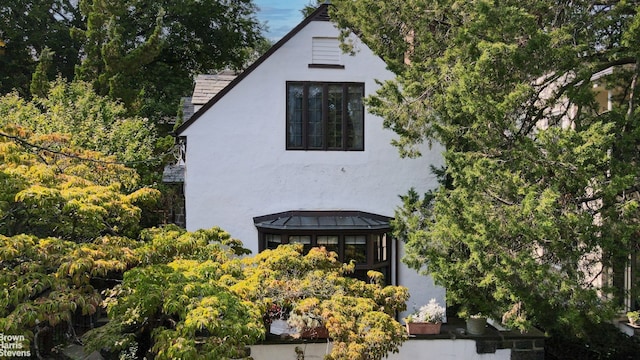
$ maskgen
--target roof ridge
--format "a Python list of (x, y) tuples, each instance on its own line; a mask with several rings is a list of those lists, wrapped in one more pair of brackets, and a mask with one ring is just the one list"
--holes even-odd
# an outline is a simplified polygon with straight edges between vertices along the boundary
[(247, 76), (260, 66), (263, 62), (280, 48), (294, 36), (310, 23), (314, 21), (329, 21), (328, 8), (331, 4), (325, 3), (319, 6), (315, 11), (308, 16), (275, 44), (266, 52), (253, 63), (206, 103), (186, 121), (175, 130), (175, 134), (178, 136), (192, 124), (199, 119), (202, 114), (203, 114)]

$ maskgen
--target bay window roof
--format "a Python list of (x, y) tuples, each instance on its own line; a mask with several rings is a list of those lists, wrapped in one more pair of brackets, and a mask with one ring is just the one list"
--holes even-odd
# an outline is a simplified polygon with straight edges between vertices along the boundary
[(257, 217), (254, 217), (254, 224), (260, 230), (312, 230), (316, 231), (321, 230), (375, 230), (386, 231), (390, 230), (390, 217), (359, 211), (289, 211)]

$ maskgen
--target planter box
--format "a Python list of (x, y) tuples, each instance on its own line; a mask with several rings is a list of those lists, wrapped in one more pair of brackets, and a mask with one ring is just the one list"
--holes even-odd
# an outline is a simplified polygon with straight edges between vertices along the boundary
[(297, 333), (296, 329), (293, 328), (289, 326), (286, 320), (278, 319), (272, 321), (269, 327), (269, 331), (271, 334), (278, 335), (291, 335)]
[(327, 328), (324, 326), (306, 329), (302, 331), (300, 331), (294, 327), (289, 326), (287, 320), (277, 319), (273, 320), (269, 326), (269, 333), (275, 335), (285, 336), (295, 338), (320, 339), (325, 339), (329, 337)]
[(410, 322), (406, 324), (407, 331), (410, 335), (425, 334), (439, 334), (440, 332), (442, 323), (438, 323), (416, 322)]
[(306, 329), (300, 333), (300, 338), (319, 339), (325, 339), (329, 337), (328, 331), (326, 327), (322, 326), (318, 327), (309, 329)]

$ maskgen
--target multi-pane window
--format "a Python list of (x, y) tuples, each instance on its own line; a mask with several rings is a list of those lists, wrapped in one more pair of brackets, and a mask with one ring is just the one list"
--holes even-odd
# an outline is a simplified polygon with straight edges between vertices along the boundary
[(332, 251), (337, 253), (340, 251), (339, 244), (339, 237), (335, 235), (330, 235), (328, 236), (324, 235), (320, 235), (316, 237), (317, 246), (321, 247), (325, 247), (328, 251)]
[(349, 235), (344, 237), (344, 258), (345, 262), (349, 262), (354, 259), (356, 263), (366, 263), (368, 255), (367, 236), (363, 235)]
[(304, 253), (308, 252), (312, 247), (324, 247), (328, 250), (336, 253), (340, 261), (348, 263), (354, 260), (356, 265), (354, 276), (363, 280), (368, 280), (367, 274), (368, 270), (375, 270), (383, 273), (388, 284), (390, 280), (391, 267), (389, 238), (386, 233), (362, 233), (358, 234), (337, 232), (332, 235), (322, 231), (312, 233), (306, 234), (297, 234), (288, 232), (270, 233), (261, 233), (260, 250), (277, 248), (280, 244), (302, 244)]
[(307, 235), (290, 235), (292, 236), (288, 236), (288, 243), (293, 244), (302, 244), (303, 246), (304, 252), (307, 253), (311, 248), (311, 236)]
[(283, 244), (301, 244), (305, 254), (314, 247), (323, 247), (337, 254), (338, 260), (347, 263), (355, 262), (355, 272), (353, 276), (363, 280), (368, 280), (367, 272), (372, 269), (382, 273), (387, 282), (391, 284), (392, 246), (392, 241), (388, 234), (390, 230), (390, 217), (359, 211), (312, 211), (296, 210), (254, 217), (254, 224), (258, 230), (259, 240), (259, 252), (268, 249), (274, 249)]
[(265, 248), (270, 249), (275, 249), (280, 245), (282, 244), (282, 236), (278, 234), (265, 234), (265, 240), (264, 238), (265, 244)]
[(364, 109), (363, 104), (364, 84), (360, 83), (301, 82), (287, 82), (287, 108), (286, 121), (287, 141), (286, 148), (290, 150), (364, 150)]

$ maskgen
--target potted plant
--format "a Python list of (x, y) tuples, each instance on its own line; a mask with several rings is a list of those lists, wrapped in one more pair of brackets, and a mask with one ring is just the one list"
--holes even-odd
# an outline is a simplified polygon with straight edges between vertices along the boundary
[(640, 326), (640, 311), (631, 311), (626, 313), (630, 325), (636, 327)]
[(288, 326), (296, 330), (300, 338), (328, 338), (328, 330), (323, 324), (322, 318), (311, 313), (299, 313), (293, 310), (289, 315), (287, 322)]
[(286, 305), (282, 306), (277, 304), (270, 304), (268, 308), (263, 320), (266, 328), (270, 334), (282, 336), (286, 336), (290, 335), (295, 332), (295, 329), (291, 328), (288, 323), (288, 319), (290, 311), (290, 306)]
[(486, 332), (487, 324), (487, 314), (493, 314), (491, 306), (489, 302), (475, 301), (470, 301), (468, 300), (462, 307), (458, 314), (460, 318), (465, 319), (466, 323), (466, 333), (470, 335), (481, 335)]
[(480, 335), (485, 334), (487, 321), (487, 317), (480, 313), (469, 315), (466, 319), (466, 328), (467, 334), (472, 335)]
[(440, 332), (441, 326), (444, 319), (446, 309), (440, 305), (436, 300), (432, 298), (429, 303), (423, 306), (416, 312), (410, 315), (405, 319), (407, 331), (410, 335), (421, 334), (439, 334)]

